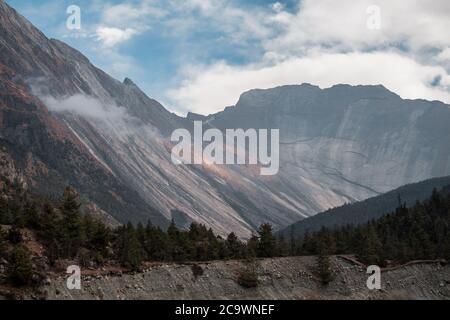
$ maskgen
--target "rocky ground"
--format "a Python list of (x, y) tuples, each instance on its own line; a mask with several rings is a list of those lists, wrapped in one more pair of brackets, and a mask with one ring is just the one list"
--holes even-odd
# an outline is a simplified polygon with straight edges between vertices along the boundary
[(257, 261), (258, 287), (249, 289), (241, 287), (237, 282), (238, 275), (247, 265), (242, 261), (222, 261), (198, 264), (204, 270), (202, 275), (195, 277), (192, 265), (162, 264), (149, 267), (143, 273), (123, 273), (119, 271), (98, 273), (88, 272), (83, 273), (81, 290), (68, 290), (66, 284), (67, 275), (56, 275), (49, 278), (45, 287), (39, 290), (48, 299), (86, 299), (90, 300), (105, 299), (109, 300), (124, 299), (244, 299), (405, 299), (450, 299), (450, 268), (448, 264), (436, 262), (430, 263), (415, 263), (381, 272), (382, 290), (370, 291), (366, 285), (367, 277), (365, 268), (343, 257), (333, 257), (332, 262), (336, 278), (327, 286), (322, 286), (314, 271), (315, 257), (290, 257)]

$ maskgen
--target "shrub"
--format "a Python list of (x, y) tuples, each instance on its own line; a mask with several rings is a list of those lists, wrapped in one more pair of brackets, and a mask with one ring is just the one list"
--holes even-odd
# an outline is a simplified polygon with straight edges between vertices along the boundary
[(242, 270), (239, 274), (237, 279), (237, 283), (241, 286), (247, 289), (253, 288), (257, 287), (259, 283), (258, 276), (255, 269), (256, 268), (248, 267), (246, 269)]
[(196, 264), (192, 265), (191, 269), (193, 274), (195, 278), (197, 278), (203, 275), (204, 274), (204, 270), (203, 269), (200, 265)]

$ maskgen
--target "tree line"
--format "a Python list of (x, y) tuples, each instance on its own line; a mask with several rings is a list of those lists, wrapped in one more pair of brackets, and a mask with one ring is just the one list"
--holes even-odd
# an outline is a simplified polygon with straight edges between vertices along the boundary
[(115, 261), (124, 267), (136, 270), (146, 261), (174, 261), (172, 262), (264, 258), (284, 256), (317, 255), (324, 269), (324, 273), (328, 273), (327, 256), (338, 254), (354, 254), (363, 262), (382, 266), (390, 262), (403, 262), (420, 259), (450, 259), (450, 194), (434, 191), (430, 198), (408, 209), (403, 203), (392, 213), (381, 218), (359, 226), (350, 225), (334, 229), (322, 228), (319, 232), (307, 233), (300, 239), (291, 238), (287, 241), (282, 237), (275, 236), (271, 224), (262, 224), (256, 233), (247, 241), (241, 241), (233, 231), (225, 238), (214, 233), (212, 229), (193, 222), (187, 230), (178, 228), (174, 222), (165, 230), (151, 224), (128, 224), (112, 229), (82, 211), (77, 194), (70, 187), (66, 188), (58, 201), (44, 201), (37, 198), (32, 198), (17, 185), (12, 185), (8, 193), (0, 198), (0, 225), (8, 225), (8, 230), (0, 228), (0, 256), (7, 259), (17, 272), (14, 276), (21, 282), (27, 272), (30, 261), (30, 254), (24, 246), (21, 231), (25, 228), (33, 230), (44, 247), (49, 265), (53, 264), (59, 259), (77, 260), (81, 266), (99, 266), (107, 262)]
[(388, 262), (395, 263), (403, 263), (414, 260), (450, 259), (450, 192), (438, 192), (435, 188), (430, 198), (422, 202), (418, 202), (408, 209), (405, 204), (401, 202), (395, 211), (380, 218), (359, 226), (349, 225), (335, 229), (323, 228), (317, 232), (305, 234), (302, 239), (292, 241), (294, 244), (291, 254), (296, 255), (316, 255), (324, 251), (327, 255), (350, 254), (356, 254), (359, 260), (369, 265), (375, 264), (384, 267)]
[[(214, 233), (212, 229), (200, 224), (192, 223), (188, 230), (181, 229), (172, 221), (166, 231), (148, 221), (145, 225), (140, 223), (136, 225), (129, 223), (114, 229), (109, 228), (103, 223), (95, 219), (89, 214), (82, 212), (77, 194), (70, 187), (66, 188), (60, 200), (55, 202), (32, 199), (17, 185), (8, 195), (0, 198), (0, 225), (7, 225), (9, 230), (0, 231), (0, 256), (9, 256), (5, 249), (5, 241), (22, 251), (25, 249), (20, 246), (23, 241), (21, 231), (26, 228), (34, 231), (40, 243), (44, 245), (49, 264), (53, 264), (59, 259), (75, 259), (83, 266), (98, 266), (108, 261), (116, 261), (126, 268), (137, 269), (145, 261), (171, 261), (175, 262), (232, 259), (244, 259), (260, 257), (273, 257), (285, 251), (286, 245), (274, 236), (272, 226), (268, 224), (263, 224), (247, 243), (240, 240), (235, 233), (231, 233), (225, 238)], [(21, 251), (19, 256), (24, 256)]]

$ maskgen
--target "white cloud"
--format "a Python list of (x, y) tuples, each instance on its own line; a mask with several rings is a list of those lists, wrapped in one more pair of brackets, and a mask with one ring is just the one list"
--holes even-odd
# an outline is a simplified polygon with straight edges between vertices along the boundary
[[(349, 49), (362, 49), (378, 47), (394, 46), (400, 44), (408, 47), (413, 50), (417, 50), (423, 47), (446, 47), (450, 41), (450, 2), (446, 0), (435, 0), (431, 6), (428, 1), (421, 0), (401, 1), (379, 0), (362, 0), (358, 1), (346, 0), (302, 0), (300, 4), (299, 10), (296, 14), (290, 15), (285, 24), (285, 32), (280, 36), (267, 42), (268, 50), (286, 50), (296, 52), (299, 47), (323, 45)], [(372, 16), (366, 10), (375, 4), (380, 10), (381, 30), (372, 30), (367, 27), (367, 20)]]
[(441, 51), (436, 58), (439, 61), (446, 62), (450, 62), (450, 47), (448, 47)]
[(120, 4), (114, 5), (107, 4), (99, 7), (98, 9), (101, 13), (101, 20), (96, 29), (96, 33), (97, 39), (101, 41), (106, 47), (113, 47), (130, 39), (150, 29), (152, 24), (164, 17), (168, 13), (161, 7), (156, 6), (156, 1), (146, 0), (141, 0), (141, 2), (134, 4), (125, 2)]
[(279, 2), (276, 2), (272, 4), (272, 9), (276, 12), (278, 13), (282, 11), (283, 9), (284, 11), (285, 5)]
[[(406, 2), (383, 0), (362, 0), (357, 2), (350, 0), (301, 0), (297, 12), (289, 12), (280, 4), (274, 3), (269, 11), (260, 11), (254, 16), (263, 32), (258, 35), (264, 54), (263, 58), (246, 65), (233, 65), (224, 61), (215, 62), (208, 65), (201, 64), (184, 67), (178, 75), (183, 79), (178, 86), (167, 92), (168, 100), (180, 110), (188, 108), (200, 113), (213, 113), (228, 105), (234, 105), (241, 93), (254, 88), (269, 88), (274, 86), (307, 82), (326, 87), (339, 83), (358, 84), (381, 84), (405, 98), (414, 98), (437, 99), (450, 103), (449, 93), (450, 83), (448, 64), (450, 43), (450, 2), (446, 0), (435, 0), (432, 6), (425, 0), (413, 0)], [(375, 5), (379, 8), (381, 29), (375, 31), (367, 27), (367, 22), (373, 13), (369, 12), (368, 8)], [(224, 16), (216, 19), (223, 19), (224, 24), (232, 22)], [(220, 14), (208, 7), (209, 14)], [(437, 86), (435, 79), (439, 79)]]
[(125, 119), (129, 117), (125, 109), (114, 105), (105, 105), (99, 100), (95, 98), (80, 94), (79, 94), (68, 97), (59, 99), (49, 96), (40, 96), (41, 99), (50, 111), (57, 112), (66, 112), (78, 115), (95, 120), (108, 121), (116, 121)]
[[(166, 15), (166, 11), (161, 8), (156, 7), (151, 5), (149, 1), (144, 1), (138, 5), (133, 5), (128, 3), (124, 3), (116, 5), (110, 5), (103, 9), (102, 21), (106, 24), (110, 24), (122, 27), (125, 27), (131, 24), (135, 23), (142, 18), (147, 19), (147, 23), (151, 22), (150, 19), (155, 18), (160, 18)], [(144, 21), (139, 21), (140, 24)]]
[(102, 42), (104, 46), (108, 47), (112, 47), (118, 44), (126, 41), (130, 39), (138, 33), (137, 30), (130, 28), (122, 29), (110, 27), (98, 27), (96, 31), (97, 39)]
[(362, 84), (382, 84), (404, 98), (426, 98), (432, 100), (439, 100), (450, 103), (450, 93), (440, 88), (428, 85), (437, 77), (441, 77), (441, 83), (450, 83), (450, 77), (443, 67), (422, 65), (412, 59), (395, 52), (381, 52), (367, 53), (354, 52), (350, 53), (316, 53), (303, 57), (294, 57), (269, 65), (230, 66), (223, 61), (207, 67), (191, 67), (184, 70), (185, 79), (180, 87), (169, 91), (168, 95), (174, 105), (188, 106), (192, 111), (205, 114), (216, 112), (227, 106), (235, 104), (241, 93), (254, 88), (269, 88), (281, 85), (302, 83), (307, 82), (318, 85), (323, 88), (342, 83), (355, 85)]
[[(432, 5), (426, 0), (395, 1), (389, 0), (299, 0), (295, 10), (288, 10), (281, 0), (268, 5), (258, 5), (229, 0), (126, 0), (114, 5), (102, 0), (97, 0), (100, 19), (93, 29), (97, 38), (108, 50), (99, 50), (98, 60), (109, 62), (103, 64), (108, 71), (121, 78), (127, 75), (135, 76), (137, 72), (136, 61), (122, 52), (118, 46), (153, 28), (171, 39), (174, 50), (180, 50), (171, 63), (179, 63), (180, 69), (170, 84), (171, 88), (163, 99), (179, 111), (189, 109), (197, 112), (210, 113), (235, 103), (241, 93), (252, 88), (265, 88), (281, 85), (307, 82), (326, 87), (338, 83), (363, 84), (382, 84), (404, 97), (438, 99), (449, 102), (450, 42), (450, 0), (434, 0)], [(368, 13), (367, 8), (374, 5), (380, 8), (381, 30), (372, 30), (367, 27)], [(236, 65), (236, 60), (216, 61), (213, 55), (223, 43), (225, 51), (221, 58), (240, 55), (252, 63)], [(195, 38), (203, 30), (208, 34), (218, 34), (209, 42)], [(239, 52), (226, 52), (236, 47)]]
[(251, 9), (238, 6), (235, 2), (223, 0), (172, 0), (172, 13), (175, 13), (173, 19), (182, 21), (192, 16), (201, 15), (197, 19), (197, 24), (190, 27), (199, 28), (203, 28), (206, 30), (213, 30), (219, 32), (230, 41), (245, 41), (253, 39), (264, 39), (272, 36), (275, 30), (271, 26), (275, 23), (268, 18), (267, 12), (274, 13), (270, 8), (261, 8), (254, 5)]

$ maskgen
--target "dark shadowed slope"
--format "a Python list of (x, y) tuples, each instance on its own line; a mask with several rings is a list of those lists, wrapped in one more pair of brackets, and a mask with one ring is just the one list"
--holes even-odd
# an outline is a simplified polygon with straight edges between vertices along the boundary
[(407, 185), (394, 190), (382, 195), (359, 202), (353, 204), (349, 204), (329, 210), (298, 222), (280, 231), (279, 234), (289, 237), (301, 238), (307, 231), (312, 232), (317, 231), (324, 227), (332, 228), (349, 224), (358, 225), (378, 218), (386, 214), (393, 212), (401, 204), (406, 204), (407, 207), (411, 207), (418, 201), (422, 201), (429, 198), (434, 188), (440, 190), (445, 187), (450, 186), (450, 177), (444, 177), (431, 179), (421, 182)]

